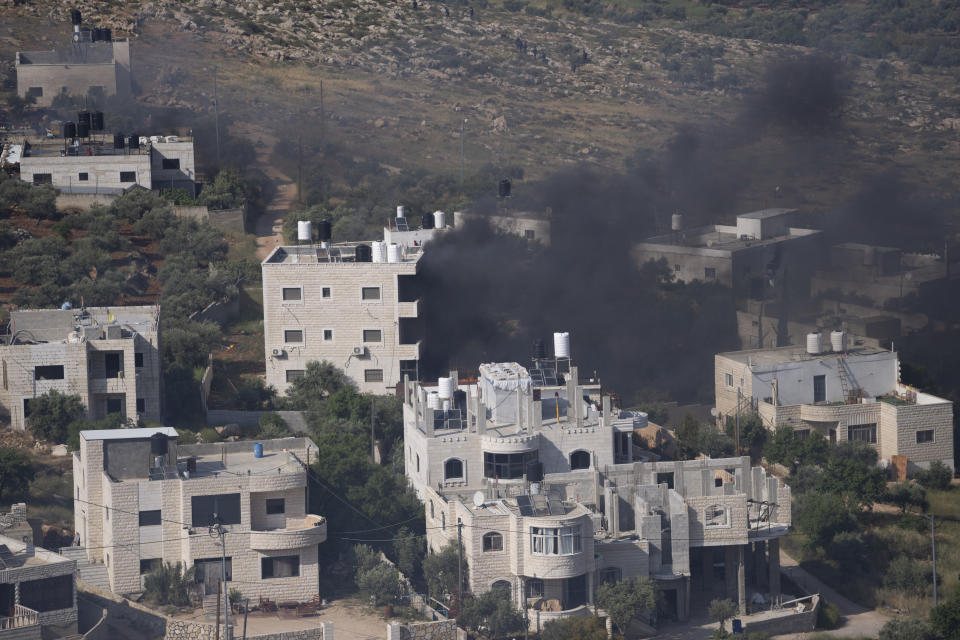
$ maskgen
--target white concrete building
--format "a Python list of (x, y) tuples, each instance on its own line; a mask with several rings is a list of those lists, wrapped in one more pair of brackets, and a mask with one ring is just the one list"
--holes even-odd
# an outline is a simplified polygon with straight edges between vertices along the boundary
[(790, 488), (751, 463), (747, 457), (676, 462), (656, 461), (656, 456), (632, 446), (633, 431), (646, 426), (646, 414), (617, 411), (597, 384), (582, 384), (568, 359), (543, 358), (528, 369), (516, 363), (482, 364), (477, 382), (459, 383), (457, 371), (433, 385), (408, 382), (404, 390), (404, 437), (406, 474), (426, 506), (429, 550), (436, 551), (462, 535), (469, 566), (469, 590), (477, 595), (495, 587), (508, 588), (518, 606), (527, 605), (532, 629), (557, 616), (587, 614), (599, 583), (642, 575), (657, 581), (676, 617), (687, 618), (693, 597), (697, 607), (717, 595), (730, 595), (745, 608), (748, 588), (779, 597), (779, 540), (791, 523)]
[(327, 360), (340, 368), (362, 392), (392, 393), (404, 375), (417, 379), (421, 349), (416, 280), (423, 246), (373, 242), (278, 247), (262, 262), (262, 276), (267, 383), (283, 393), (291, 381), (303, 375), (307, 362)]
[(36, 546), (32, 542), (32, 536), (12, 537), (0, 534), (0, 640), (39, 640), (43, 638), (76, 637), (78, 616), (75, 584), (77, 567), (75, 562), (58, 554)]
[(10, 334), (0, 346), (0, 410), (8, 416), (12, 429), (25, 430), (30, 400), (51, 390), (79, 395), (87, 410), (87, 417), (95, 421), (111, 413), (119, 413), (129, 419), (159, 420), (161, 416), (161, 365), (159, 323), (159, 306), (130, 306), (12, 311), (10, 315)]
[(36, 106), (48, 108), (59, 94), (75, 98), (119, 95), (125, 96), (131, 93), (131, 63), (130, 44), (127, 39), (91, 42), (87, 31), (87, 41), (77, 42), (57, 50), (17, 52), (15, 62), (17, 81), (17, 93), (21, 98), (34, 97)]
[(909, 467), (927, 467), (932, 460), (940, 460), (954, 468), (952, 402), (912, 388), (899, 382), (900, 363), (896, 352), (865, 346), (844, 347), (846, 337), (837, 332), (828, 336), (808, 334), (809, 347), (795, 346), (721, 353), (715, 356), (715, 384), (716, 406), (722, 417), (736, 414), (738, 398), (742, 410), (755, 410), (770, 429), (786, 423), (802, 434), (816, 428), (832, 441), (857, 440), (874, 445), (882, 459), (894, 461), (900, 456), (906, 457)]
[[(81, 432), (80, 449), (74, 456), (75, 527), (89, 562), (105, 564), (111, 590), (122, 594), (142, 591), (143, 577), (161, 563), (179, 563), (196, 568), (196, 580), (204, 585), (204, 594), (215, 594), (221, 578), (221, 544), (209, 532), (216, 513), (225, 527), (227, 589), (236, 588), (251, 599), (310, 601), (318, 591), (318, 545), (326, 540), (326, 520), (306, 512), (307, 467), (318, 449), (308, 438), (285, 438), (257, 443), (245, 441), (218, 444), (178, 445), (176, 431), (170, 427)], [(259, 456), (256, 444), (263, 446)]]

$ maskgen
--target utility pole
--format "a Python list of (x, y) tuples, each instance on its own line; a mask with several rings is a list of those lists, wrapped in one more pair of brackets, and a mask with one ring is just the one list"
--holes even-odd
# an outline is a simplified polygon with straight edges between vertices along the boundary
[(242, 635), (243, 640), (246, 640), (247, 635), (247, 616), (249, 609), (249, 598), (247, 598), (245, 602), (244, 609), (243, 637)]
[(737, 394), (736, 426), (736, 455), (739, 456), (740, 454), (740, 421), (741, 399), (742, 389), (738, 387)]
[(221, 582), (217, 587), (217, 604), (216, 609), (215, 632), (215, 636), (217, 640), (221, 639), (220, 638), (220, 614), (221, 592), (223, 585)]
[(458, 605), (462, 613), (463, 599), (463, 590), (462, 567), (462, 552), (463, 548), (462, 541), (462, 520), (458, 517), (458, 595)]
[(376, 464), (376, 455), (375, 432), (375, 396), (371, 396), (371, 430), (370, 434), (371, 440), (371, 460)]
[(464, 138), (466, 118), (461, 120), (460, 145), (460, 185), (463, 186), (464, 176)]
[[(229, 599), (226, 587), (225, 548), (225, 536), (227, 532), (222, 524), (222, 520), (218, 514), (214, 513), (213, 518), (215, 523), (207, 529), (211, 537), (219, 536), (222, 549), (221, 570), (221, 582), (223, 590), (224, 600), (224, 626), (229, 628)], [(218, 619), (219, 617), (219, 601), (218, 603)]]
[(930, 521), (931, 531), (932, 560), (933, 570), (933, 592), (934, 606), (938, 605), (937, 571), (936, 562), (935, 526), (933, 515), (923, 514)]
[(524, 613), (524, 625), (525, 623), (524, 634), (525, 640), (529, 640), (529, 616), (527, 599), (525, 585), (525, 577), (521, 575), (521, 596)]
[(217, 91), (217, 68), (215, 64), (213, 67), (213, 80), (214, 98), (215, 120), (216, 146), (216, 151), (217, 165), (219, 170), (220, 158), (220, 142), (219, 119), (219, 113)]

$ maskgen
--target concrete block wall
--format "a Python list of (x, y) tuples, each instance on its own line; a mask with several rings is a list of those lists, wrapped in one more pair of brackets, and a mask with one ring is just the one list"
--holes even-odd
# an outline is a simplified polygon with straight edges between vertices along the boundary
[[(921, 404), (896, 406), (885, 403), (881, 415), (886, 420), (892, 413), (896, 427), (896, 454), (907, 456), (909, 462), (925, 467), (933, 460), (940, 460), (954, 468), (953, 409), (951, 401), (934, 404)], [(917, 443), (916, 435), (919, 430), (934, 430), (934, 441), (926, 443)]]
[[(752, 382), (752, 375), (747, 365), (717, 353), (714, 360), (715, 366), (715, 402), (719, 413), (725, 416), (736, 414), (738, 387), (745, 398), (749, 399), (753, 395)], [(727, 373), (733, 377), (733, 387), (728, 386), (726, 379)]]
[[(85, 156), (31, 156), (22, 159), (20, 179), (29, 182), (33, 182), (35, 174), (51, 174), (53, 187), (85, 187), (107, 189), (125, 189), (135, 184), (148, 190), (152, 188), (152, 176), (149, 152), (144, 151), (139, 153), (111, 155)], [(135, 182), (121, 182), (121, 172), (135, 172)], [(80, 173), (88, 173), (87, 181), (80, 181)]]

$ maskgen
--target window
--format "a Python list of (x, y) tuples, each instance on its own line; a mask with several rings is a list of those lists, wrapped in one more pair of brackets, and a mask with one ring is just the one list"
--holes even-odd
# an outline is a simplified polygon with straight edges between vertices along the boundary
[(295, 369), (291, 369), (285, 371), (286, 378), (286, 382), (290, 383), (297, 379), (305, 377), (305, 370)]
[(25, 418), (30, 416), (30, 400), (32, 399), (26, 398), (23, 401), (23, 414)]
[(923, 443), (930, 443), (934, 442), (934, 430), (920, 430), (916, 432), (916, 441), (918, 444)]
[(136, 398), (136, 411), (139, 413), (145, 413), (145, 399), (141, 398)]
[(27, 97), (43, 97), (43, 87), (29, 87), (27, 91)]
[(589, 452), (580, 450), (570, 453), (570, 466), (571, 470), (586, 469), (590, 468), (590, 456)]
[(524, 237), (529, 240), (531, 240), (535, 239), (535, 231), (529, 229), (524, 231)]
[(420, 472), (420, 459), (419, 454), (416, 454), (416, 471), (419, 472)]
[(674, 488), (674, 472), (662, 472), (657, 474), (656, 484), (666, 484), (669, 490)]
[(332, 341), (333, 339), (333, 330), (331, 329), (324, 329), (323, 332), (323, 340), (326, 341)]
[(814, 403), (826, 401), (826, 394), (825, 375), (818, 375), (813, 377), (813, 385)]
[(135, 368), (143, 368), (144, 364), (144, 354), (141, 352), (135, 352)]
[(121, 183), (131, 183), (136, 182), (136, 171), (121, 171), (119, 179)]
[(732, 374), (730, 373), (726, 373), (725, 376), (725, 383), (728, 388), (733, 388), (734, 384), (734, 379)]
[(78, 180), (81, 181), (88, 181), (89, 177), (87, 172), (79, 172), (78, 176)]
[(150, 559), (140, 559), (140, 574), (142, 575), (153, 572), (161, 567), (162, 562), (162, 558), (154, 558)]
[(533, 578), (531, 579), (527, 579), (526, 584), (526, 598), (540, 598), (544, 597), (544, 582), (540, 579)]
[(538, 458), (536, 452), (518, 453), (511, 454), (501, 453), (492, 453), (484, 452), (484, 476), (488, 478), (513, 479), (524, 477), (525, 465), (531, 462), (536, 462)]
[(706, 280), (716, 280), (716, 269), (708, 267), (704, 269), (704, 275)]
[(362, 331), (362, 341), (365, 343), (377, 343), (382, 342), (382, 331), (378, 329), (367, 329)]
[(458, 459), (450, 459), (445, 462), (444, 467), (444, 480), (457, 479), (463, 479), (463, 462)]
[(39, 366), (35, 367), (35, 380), (59, 380), (64, 379), (64, 366), (60, 365), (50, 365), (46, 366)]
[(282, 300), (285, 302), (302, 301), (302, 287), (282, 287)]
[(601, 571), (600, 578), (601, 584), (612, 584), (621, 581), (622, 572), (619, 567), (606, 567)]
[(71, 609), (74, 605), (74, 574), (70, 574), (48, 578), (20, 582), (20, 604), (24, 606), (39, 612), (54, 611), (62, 609)]
[(120, 398), (107, 398), (106, 403), (106, 414), (123, 414), (123, 400)]
[(240, 493), (192, 496), (191, 500), (192, 512), (192, 527), (205, 527), (214, 523), (214, 514), (218, 515), (222, 524), (237, 524), (241, 523), (240, 504)]
[(497, 532), (488, 532), (482, 536), (482, 548), (484, 552), (491, 551), (503, 551), (503, 538), (501, 534)]
[(704, 514), (704, 528), (717, 527), (723, 527), (730, 526), (729, 511), (725, 506), (716, 504), (705, 507)]
[(321, 295), (323, 299), (328, 299), (332, 297), (332, 291), (330, 287), (322, 287), (321, 291)]
[(273, 578), (294, 577), (299, 576), (300, 563), (300, 559), (298, 555), (292, 555), (290, 556), (268, 557), (261, 559), (261, 575), (262, 579)]
[(292, 343), (304, 343), (304, 334), (303, 330), (284, 330), (284, 342), (289, 344)]
[(33, 176), (33, 185), (39, 185), (52, 184), (52, 174), (46, 173), (34, 173)]
[(716, 487), (718, 488), (723, 486), (723, 478), (721, 477), (715, 477), (714, 482)]
[(266, 499), (266, 515), (285, 514), (285, 500), (282, 498), (276, 498), (272, 499)]
[(433, 519), (435, 518), (435, 506), (433, 502), (431, 500), (430, 505), (430, 518)]
[(162, 170), (180, 170), (180, 162), (179, 158), (162, 158)]
[(381, 299), (381, 292), (380, 287), (362, 287), (361, 292), (361, 300), (367, 300), (372, 301)]
[(159, 525), (162, 523), (161, 516), (161, 510), (139, 511), (139, 526), (150, 526)]
[(811, 429), (796, 429), (793, 434), (795, 439), (801, 439), (809, 437)]
[(383, 382), (383, 369), (365, 369), (364, 372), (364, 378), (365, 382)]
[(104, 369), (106, 378), (119, 378), (122, 367), (121, 354), (114, 352), (104, 353)]
[(581, 531), (579, 527), (546, 528), (538, 527), (531, 527), (531, 550), (534, 555), (567, 555), (581, 552), (582, 548), (581, 539)]
[(864, 424), (862, 425), (850, 425), (848, 428), (848, 440), (865, 442), (873, 444), (877, 443), (877, 424)]
[(675, 273), (679, 273), (681, 270), (681, 265), (677, 264), (674, 264), (674, 271)]
[(494, 582), (491, 586), (491, 590), (500, 590), (505, 591), (509, 599), (511, 596), (512, 590), (510, 582), (506, 580), (499, 580)]

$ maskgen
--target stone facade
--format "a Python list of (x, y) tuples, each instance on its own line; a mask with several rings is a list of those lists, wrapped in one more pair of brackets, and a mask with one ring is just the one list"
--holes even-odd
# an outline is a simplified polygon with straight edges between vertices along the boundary
[(102, 91), (104, 95), (129, 95), (131, 86), (131, 61), (129, 40), (120, 39), (110, 42), (83, 43), (58, 51), (16, 52), (17, 93), (20, 97), (35, 96), (37, 107), (49, 107), (56, 96), (65, 90), (70, 96), (81, 97), (97, 91)]
[(457, 627), (455, 619), (421, 623), (387, 623), (387, 640), (457, 640)]
[[(0, 584), (12, 585), (12, 601), (0, 603), (4, 610), (15, 605), (27, 607), (37, 612), (40, 626), (54, 626), (75, 630), (78, 617), (76, 591), (76, 563), (55, 553), (35, 546), (31, 543), (0, 535), (0, 544), (5, 545), (11, 554), (0, 571)], [(48, 586), (68, 579), (71, 592), (65, 596), (57, 586)], [(50, 602), (41, 594), (53, 589), (62, 602)], [(65, 604), (70, 606), (53, 606), (56, 604)], [(0, 637), (7, 638), (0, 632)]]
[(11, 312), (11, 321), (16, 344), (0, 346), (0, 366), (3, 370), (0, 388), (0, 410), (8, 414), (12, 428), (24, 431), (29, 400), (52, 390), (79, 395), (87, 410), (87, 419), (96, 420), (105, 417), (108, 412), (118, 412), (131, 419), (137, 416), (147, 420), (161, 419), (159, 306), (88, 308), (84, 310), (36, 310)]

